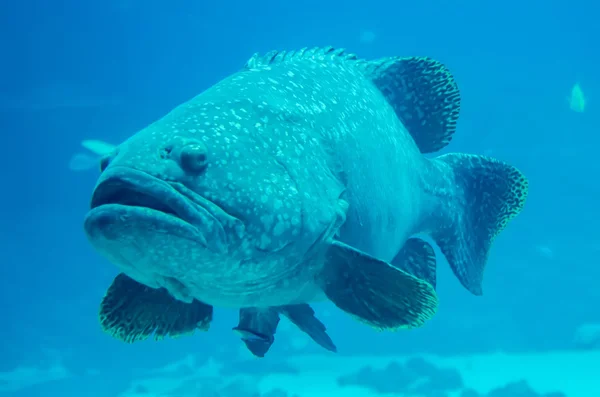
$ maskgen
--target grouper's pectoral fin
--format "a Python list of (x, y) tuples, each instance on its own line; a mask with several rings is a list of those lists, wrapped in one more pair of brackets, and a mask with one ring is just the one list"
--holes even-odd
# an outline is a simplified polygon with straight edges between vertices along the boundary
[(174, 299), (165, 288), (156, 289), (148, 287), (121, 273), (113, 281), (101, 303), (99, 316), (102, 329), (116, 338), (128, 343), (146, 339), (153, 335), (156, 340), (166, 337), (175, 337), (186, 334), (192, 333), (196, 330), (207, 331), (212, 320), (213, 307), (197, 300), (187, 303)]
[(437, 308), (437, 295), (432, 285), (388, 263), (381, 261), (340, 242), (334, 241), (327, 252), (324, 269), (318, 280), (325, 294), (336, 306), (360, 320), (377, 329), (390, 330), (402, 328), (418, 327), (434, 315)]
[(258, 357), (264, 357), (274, 342), (275, 333), (280, 319), (280, 314), (284, 315), (302, 331), (306, 333), (312, 339), (318, 344), (327, 350), (335, 352), (337, 350), (335, 345), (326, 332), (326, 328), (324, 324), (316, 318), (314, 310), (307, 304), (298, 304), (264, 308), (244, 308), (239, 310), (239, 324), (233, 330), (238, 333), (248, 349), (252, 354)]
[(418, 238), (409, 238), (399, 252), (390, 263), (394, 266), (422, 280), (425, 280), (436, 289), (436, 263), (435, 252), (430, 244), (423, 240)]

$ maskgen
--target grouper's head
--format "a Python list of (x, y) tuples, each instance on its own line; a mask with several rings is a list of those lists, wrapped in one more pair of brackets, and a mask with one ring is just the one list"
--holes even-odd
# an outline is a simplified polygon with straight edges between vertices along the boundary
[(309, 228), (305, 216), (306, 198), (297, 183), (298, 172), (290, 169), (290, 163), (286, 160), (289, 148), (285, 140), (275, 139), (268, 120), (259, 117), (250, 103), (224, 101), (219, 104), (201, 102), (196, 99), (175, 109), (165, 117), (139, 132), (102, 160), (100, 177), (93, 193), (90, 210), (85, 219), (85, 230), (93, 246), (132, 278), (152, 287), (164, 286), (179, 299), (189, 300), (189, 289), (211, 288), (216, 284), (228, 285), (244, 279), (253, 284), (271, 276), (268, 272), (282, 272), (304, 256), (329, 227), (333, 218), (326, 214), (313, 217)]

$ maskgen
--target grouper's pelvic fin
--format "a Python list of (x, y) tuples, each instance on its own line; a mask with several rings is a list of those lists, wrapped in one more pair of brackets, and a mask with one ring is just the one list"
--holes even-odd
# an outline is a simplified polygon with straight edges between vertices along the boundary
[(450, 142), (455, 131), (460, 109), (460, 96), (458, 87), (452, 75), (444, 65), (437, 61), (427, 57), (390, 57), (369, 61), (360, 58), (344, 49), (329, 46), (325, 47), (304, 48), (290, 51), (271, 51), (265, 54), (254, 54), (245, 64), (245, 70), (267, 68), (277, 64), (290, 63), (302, 60), (326, 63), (344, 63), (358, 68), (373, 82), (386, 98), (413, 138), (422, 153), (435, 152), (443, 148)]
[(239, 310), (239, 324), (231, 330), (239, 335), (249, 351), (256, 357), (264, 357), (274, 342), (276, 330), (280, 320), (279, 314), (277, 310), (269, 307), (265, 308), (260, 308), (250, 307), (248, 308), (243, 308)]
[(99, 319), (103, 330), (114, 337), (128, 343), (144, 340), (152, 336), (157, 340), (167, 337), (176, 337), (192, 333), (197, 330), (208, 331), (213, 315), (213, 307), (194, 299), (191, 303), (186, 303), (173, 298), (165, 288), (156, 289), (148, 287), (121, 273), (113, 281), (100, 305)]
[(329, 351), (336, 352), (337, 348), (327, 333), (325, 325), (316, 317), (313, 309), (307, 304), (298, 304), (263, 308), (248, 307), (240, 309), (239, 314), (239, 323), (233, 329), (240, 337), (250, 352), (257, 357), (264, 357), (274, 342), (276, 330), (280, 320), (280, 313), (285, 316), (301, 330), (322, 347)]
[(496, 236), (505, 228), (509, 221), (521, 212), (528, 194), (528, 182), (525, 176), (515, 167), (489, 157), (456, 153), (451, 153), (440, 156), (433, 160), (443, 162), (451, 167), (453, 174), (452, 183), (458, 187), (459, 193), (457, 204), (448, 209), (449, 215), (449, 225), (432, 231), (432, 236), (449, 263), (454, 273), (464, 287), (475, 295), (481, 295), (483, 275), (490, 248)]

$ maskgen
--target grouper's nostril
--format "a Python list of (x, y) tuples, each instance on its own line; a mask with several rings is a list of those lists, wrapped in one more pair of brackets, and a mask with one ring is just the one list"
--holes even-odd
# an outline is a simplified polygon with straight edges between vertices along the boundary
[(203, 143), (197, 142), (186, 144), (181, 150), (180, 155), (180, 164), (184, 171), (191, 173), (200, 173), (206, 168), (207, 164), (207, 148)]

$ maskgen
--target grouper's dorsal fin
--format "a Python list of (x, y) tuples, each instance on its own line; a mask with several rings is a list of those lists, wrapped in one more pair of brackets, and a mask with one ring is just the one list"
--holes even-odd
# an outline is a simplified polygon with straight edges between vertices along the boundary
[(309, 59), (321, 61), (359, 61), (358, 57), (354, 54), (348, 52), (342, 48), (334, 48), (329, 46), (325, 47), (303, 48), (298, 50), (286, 51), (280, 51), (276, 50), (263, 54), (256, 53), (245, 63), (245, 69), (253, 69), (303, 59)]
[(245, 69), (258, 69), (288, 62), (306, 59), (324, 62), (351, 62), (363, 71), (384, 95), (413, 138), (422, 153), (431, 153), (444, 148), (451, 140), (455, 130), (460, 108), (460, 94), (454, 78), (445, 66), (439, 62), (427, 57), (391, 57), (370, 61), (363, 60), (341, 48), (330, 47), (303, 48), (299, 50), (285, 51), (274, 50), (264, 54), (255, 54), (245, 63)]
[(460, 97), (459, 90), (452, 75), (444, 65), (439, 62), (427, 57), (390, 57), (377, 60), (358, 63), (384, 95), (413, 138), (422, 153), (429, 153), (437, 151), (443, 148), (450, 142), (455, 131), (460, 108)]

